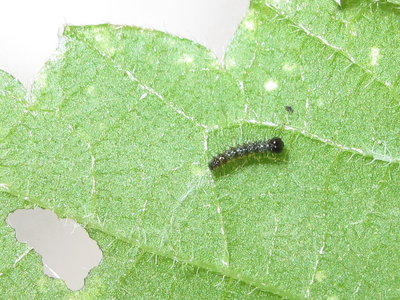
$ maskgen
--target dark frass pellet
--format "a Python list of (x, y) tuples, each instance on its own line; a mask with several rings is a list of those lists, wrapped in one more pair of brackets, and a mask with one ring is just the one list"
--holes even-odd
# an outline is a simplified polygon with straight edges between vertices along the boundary
[(266, 141), (259, 141), (236, 146), (229, 149), (220, 154), (213, 157), (208, 166), (211, 171), (220, 166), (223, 165), (233, 159), (256, 153), (268, 153), (266, 152), (278, 153), (282, 151), (284, 146), (282, 139), (278, 137), (275, 137)]
[(285, 106), (285, 110), (289, 113), (292, 114), (294, 111), (292, 107), (290, 106)]

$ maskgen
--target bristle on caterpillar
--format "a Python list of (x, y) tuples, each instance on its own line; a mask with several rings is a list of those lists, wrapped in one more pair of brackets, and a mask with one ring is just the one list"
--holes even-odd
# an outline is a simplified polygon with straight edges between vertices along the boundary
[(266, 141), (259, 141), (240, 145), (231, 148), (218, 155), (214, 156), (208, 165), (210, 170), (214, 170), (216, 168), (225, 164), (231, 160), (237, 158), (257, 153), (268, 153), (266, 152), (278, 153), (282, 151), (284, 146), (282, 139), (278, 137), (275, 137), (271, 139)]

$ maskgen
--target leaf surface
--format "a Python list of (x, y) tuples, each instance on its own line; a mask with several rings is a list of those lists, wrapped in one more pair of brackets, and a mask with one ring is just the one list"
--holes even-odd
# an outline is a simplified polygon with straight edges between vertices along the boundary
[[(158, 32), (128, 27), (102, 26), (70, 27), (65, 28), (62, 51), (57, 59), (48, 63), (26, 103), (15, 100), (23, 98), (20, 87), (5, 85), (11, 92), (0, 99), (17, 118), (9, 118), (4, 114), (3, 136), (0, 147), (0, 180), (6, 192), (3, 202), (14, 204), (3, 209), (4, 216), (14, 209), (36, 205), (54, 210), (61, 217), (72, 217), (90, 231), (103, 249), (104, 263), (89, 276), (83, 294), (147, 297), (210, 298), (276, 297), (269, 293), (291, 298), (382, 298), (399, 297), (398, 285), (400, 256), (396, 250), (399, 243), (399, 131), (400, 111), (396, 67), (388, 68), (384, 58), (373, 68), (365, 58), (369, 45), (359, 40), (348, 44), (348, 32), (334, 21), (326, 35), (309, 17), (315, 9), (307, 6), (294, 12), (289, 4), (254, 1), (230, 47), (223, 68), (207, 50), (191, 42)], [(285, 141), (285, 152), (279, 155), (253, 156), (231, 162), (212, 174), (206, 164), (212, 156), (240, 143), (270, 138), (278, 135)], [(393, 30), (398, 18), (393, 11), (360, 6), (341, 9), (333, 1), (320, 9), (324, 23), (333, 16), (352, 23), (356, 15), (380, 17), (379, 26)], [(399, 54), (388, 51), (398, 38), (396, 34), (376, 37), (367, 25), (356, 27), (360, 35), (374, 37), (392, 62), (399, 60)], [(15, 266), (25, 265), (36, 278), (59, 285), (60, 295), (69, 295), (62, 285), (40, 275), (38, 258), (30, 253)], [(7, 269), (0, 278), (1, 284), (9, 284), (11, 278), (22, 276), (18, 268), (13, 267), (16, 251), (11, 250), (3, 259)], [(10, 247), (22, 247), (14, 242), (9, 228), (2, 228)], [(107, 290), (99, 288), (109, 281), (119, 281)], [(293, 107), (290, 114), (284, 106)]]

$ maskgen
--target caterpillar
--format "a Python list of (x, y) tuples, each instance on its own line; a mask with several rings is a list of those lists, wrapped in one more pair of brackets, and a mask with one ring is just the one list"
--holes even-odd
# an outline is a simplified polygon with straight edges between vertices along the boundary
[(211, 171), (218, 167), (223, 165), (233, 159), (257, 153), (268, 153), (266, 152), (278, 153), (282, 151), (284, 146), (282, 139), (278, 137), (273, 138), (265, 141), (258, 141), (250, 143), (246, 143), (235, 147), (232, 147), (224, 152), (213, 157), (209, 163), (208, 166)]

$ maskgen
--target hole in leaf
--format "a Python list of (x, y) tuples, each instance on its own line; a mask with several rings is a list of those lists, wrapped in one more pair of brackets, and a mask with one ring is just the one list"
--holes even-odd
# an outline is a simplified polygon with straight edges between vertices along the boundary
[[(98, 265), (102, 258), (102, 253), (96, 242), (90, 238), (85, 229), (71, 219), (59, 219), (55, 213), (49, 210), (38, 208), (33, 209), (20, 209), (10, 213), (7, 218), (7, 222), (16, 232), (16, 237), (18, 241), (26, 243), (42, 256), (45, 274), (51, 277), (64, 280), (68, 288), (75, 291), (81, 289), (84, 285), (84, 280), (90, 270)], [(16, 263), (23, 259), (22, 255), (17, 259)]]

